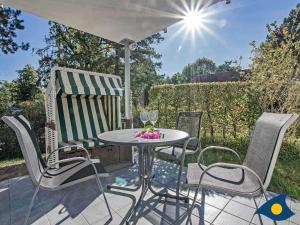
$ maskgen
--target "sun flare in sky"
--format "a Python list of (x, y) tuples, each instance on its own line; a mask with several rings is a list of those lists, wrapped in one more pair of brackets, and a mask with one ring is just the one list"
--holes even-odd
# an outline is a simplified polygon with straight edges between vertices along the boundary
[(195, 44), (196, 39), (200, 37), (200, 38), (204, 39), (210, 36), (215, 38), (223, 43), (225, 41), (213, 30), (216, 26), (221, 28), (227, 25), (225, 19), (220, 20), (216, 19), (217, 14), (219, 14), (223, 11), (227, 9), (224, 8), (226, 7), (218, 8), (208, 5), (204, 5), (202, 1), (191, 1), (189, 5), (186, 1), (182, 1), (182, 5), (176, 5), (174, 2), (173, 7), (175, 7), (178, 12), (176, 16), (179, 20), (174, 26), (176, 26), (176, 30), (172, 38), (176, 38), (180, 37), (183, 41), (188, 40)]
[(187, 30), (191, 31), (196, 30), (200, 30), (203, 25), (204, 14), (199, 11), (192, 9), (187, 12), (185, 16), (184, 14), (183, 21), (185, 27), (186, 25)]

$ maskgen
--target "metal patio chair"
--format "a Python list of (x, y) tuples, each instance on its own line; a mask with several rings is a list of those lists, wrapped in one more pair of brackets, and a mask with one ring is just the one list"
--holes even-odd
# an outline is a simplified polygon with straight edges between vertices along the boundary
[[(267, 201), (266, 190), (270, 182), (281, 146), (285, 132), (291, 124), (297, 120), (298, 116), (299, 115), (289, 114), (263, 113), (257, 121), (255, 126), (244, 162), (242, 163), (241, 159), (237, 152), (229, 148), (216, 146), (210, 146), (202, 150), (198, 157), (198, 163), (192, 163), (188, 164), (187, 177), (187, 187), (197, 187), (191, 207), (188, 211), (187, 225), (190, 219), (192, 211), (195, 205), (198, 193), (200, 188), (207, 189), (229, 194), (251, 198), (254, 198), (262, 193)], [(239, 159), (239, 164), (227, 163), (215, 163), (208, 166), (204, 165), (203, 154), (212, 150), (218, 150), (230, 152)], [(255, 204), (257, 208), (256, 201)]]
[[(22, 116), (5, 116), (1, 119), (15, 131), (29, 174), (34, 185), (36, 186), (35, 191), (28, 209), (24, 224), (27, 225), (34, 202), (34, 200), (40, 188), (46, 190), (53, 191), (65, 188), (93, 178), (95, 178), (100, 191), (103, 195), (110, 217), (111, 219), (112, 216), (99, 176), (108, 176), (104, 168), (98, 159), (90, 159), (90, 157), (87, 150), (81, 146), (68, 146), (57, 149), (51, 153), (45, 162), (40, 151), (36, 136), (30, 125), (30, 124), (26, 118)], [(48, 163), (52, 153), (62, 150), (67, 147), (76, 147), (82, 150), (86, 153), (86, 157), (76, 157), (65, 159), (63, 159), (53, 163)], [(59, 166), (59, 168), (54, 168), (60, 164), (66, 164), (63, 166)]]
[(203, 112), (179, 112), (177, 119), (176, 126), (176, 130), (181, 130), (186, 132), (191, 136), (188, 140), (178, 143), (172, 146), (164, 147), (160, 147), (155, 149), (155, 154), (162, 156), (166, 156), (170, 157), (175, 160), (179, 165), (179, 169), (177, 181), (177, 187), (176, 192), (179, 193), (180, 180), (184, 163), (185, 156), (197, 153), (201, 150), (200, 136), (200, 132), (202, 120)]

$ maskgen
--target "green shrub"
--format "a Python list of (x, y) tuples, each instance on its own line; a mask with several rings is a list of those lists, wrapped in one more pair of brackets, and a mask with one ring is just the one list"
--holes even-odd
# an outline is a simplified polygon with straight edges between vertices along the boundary
[[(220, 135), (225, 142), (229, 137), (237, 138), (245, 136), (249, 136), (257, 119), (262, 113), (256, 98), (252, 94), (250, 90), (253, 83), (249, 82), (218, 82), (214, 83), (200, 83), (173, 85), (160, 85), (152, 87), (149, 94), (150, 102), (148, 108), (158, 110), (159, 114), (158, 126), (163, 127), (175, 127), (177, 114), (181, 111), (204, 111), (204, 116), (202, 133), (204, 137), (209, 137), (213, 138)], [(290, 107), (292, 112), (297, 112), (296, 107)], [(297, 130), (297, 126), (293, 126), (293, 131)], [(295, 132), (290, 132), (294, 134)]]
[[(26, 117), (30, 122), (39, 140), (41, 150), (44, 151), (45, 149), (45, 132), (44, 128), (45, 120), (45, 110), (43, 96), (41, 95), (38, 100), (32, 101), (28, 101), (22, 102), (14, 106), (14, 110), (17, 109), (17, 114), (20, 114)], [(18, 143), (17, 138), (13, 130), (6, 125), (1, 119), (0, 122), (0, 143), (4, 143), (0, 147), (1, 148), (0, 153), (0, 160), (16, 158), (22, 158), (22, 154)], [(10, 115), (13, 113), (12, 110), (6, 110), (0, 117), (6, 115)]]

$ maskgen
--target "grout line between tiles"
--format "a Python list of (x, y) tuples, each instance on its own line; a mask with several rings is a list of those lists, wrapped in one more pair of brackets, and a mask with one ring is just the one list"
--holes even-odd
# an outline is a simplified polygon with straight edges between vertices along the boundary
[(233, 197), (230, 198), (230, 199), (220, 211), (218, 214), (211, 223), (212, 225), (223, 211), (224, 212), (225, 207), (232, 201)]
[[(257, 206), (259, 207), (264, 197), (264, 195), (262, 195), (261, 198), (260, 198)], [(255, 214), (254, 214), (251, 219), (249, 224), (251, 224), (254, 218)], [(256, 200), (254, 199), (253, 199), (254, 201)], [(255, 202), (255, 204), (256, 204), (256, 203)], [(255, 208), (255, 210), (256, 210), (256, 209)], [(254, 224), (254, 223), (253, 222), (253, 224)]]
[(91, 225), (82, 213), (78, 214), (81, 215), (86, 223), (87, 225)]
[(10, 182), (10, 178), (8, 181), (8, 188), (9, 194), (8, 192), (9, 200), (9, 222), (10, 220), (9, 224), (13, 223), (12, 222), (11, 209), (12, 211), (11, 202), (11, 196), (10, 185), (11, 187)]

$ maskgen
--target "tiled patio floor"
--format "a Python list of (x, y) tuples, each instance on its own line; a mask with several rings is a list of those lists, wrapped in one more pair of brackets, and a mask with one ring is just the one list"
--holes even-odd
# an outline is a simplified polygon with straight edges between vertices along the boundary
[[(57, 192), (40, 191), (31, 215), (31, 223), (37, 225), (52, 225), (56, 224), (63, 225), (92, 225), (125, 224), (124, 218), (138, 195), (138, 192), (126, 192), (116, 193), (114, 192), (106, 193), (113, 213), (113, 218), (110, 222), (102, 195), (98, 193), (98, 191), (95, 180), (92, 180)], [(209, 192), (199, 195), (199, 206), (194, 209), (192, 219), (192, 224), (236, 225), (253, 224), (259, 225), (264, 224), (268, 225), (274, 223), (266, 217), (262, 217), (262, 224), (257, 216), (253, 216), (255, 209), (255, 205), (253, 200), (239, 197), (232, 197)], [(8, 180), (0, 183), (0, 225), (18, 225), (23, 223), (27, 208), (33, 193), (34, 188), (28, 176), (24, 176)], [(152, 224), (166, 225), (181, 224), (185, 224), (186, 218), (186, 204), (168, 199), (159, 199), (148, 192), (145, 198), (144, 207), (139, 213), (137, 220), (133, 224), (145, 225)], [(152, 186), (162, 191), (166, 191), (161, 187), (168, 187), (167, 191), (171, 192), (175, 190), (176, 178), (176, 165), (158, 160), (156, 166), (157, 175)], [(133, 186), (137, 176), (137, 165), (130, 168), (123, 169), (113, 173), (110, 178), (103, 179), (103, 184), (113, 183), (116, 176), (126, 178), (128, 182), (128, 186)], [(288, 198), (287, 203), (296, 214), (287, 221), (277, 223), (280, 225), (289, 225), (300, 224), (300, 203)], [(260, 204), (262, 204), (261, 199), (255, 199)], [(187, 194), (184, 188), (180, 193)], [(189, 198), (192, 198), (193, 193), (192, 191)]]

